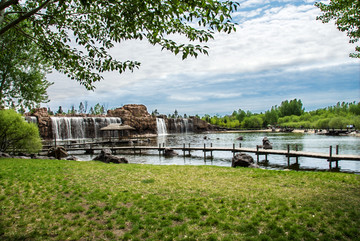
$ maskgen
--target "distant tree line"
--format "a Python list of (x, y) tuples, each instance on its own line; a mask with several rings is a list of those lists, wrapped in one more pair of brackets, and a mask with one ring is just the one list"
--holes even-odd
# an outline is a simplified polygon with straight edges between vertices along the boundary
[(356, 103), (355, 101), (351, 103), (339, 102), (335, 105), (313, 111), (305, 112), (301, 100), (294, 99), (289, 101), (287, 100), (282, 102), (280, 106), (274, 106), (269, 110), (264, 113), (259, 114), (248, 111), (241, 110), (235, 111), (232, 114), (221, 117), (217, 115), (211, 117), (209, 114), (201, 118), (211, 124), (227, 128), (244, 129), (257, 129), (266, 128), (270, 126), (287, 127), (291, 128), (320, 129), (334, 128), (344, 129), (351, 125), (355, 127), (360, 127), (360, 102)]
[(84, 101), (84, 103), (82, 102), (81, 101), (77, 110), (75, 107), (75, 105), (71, 105), (71, 107), (65, 112), (62, 108), (62, 106), (59, 106), (58, 110), (55, 113), (49, 109), (49, 111), (48, 111), (50, 115), (60, 114), (67, 114), (71, 115), (80, 114), (101, 115), (102, 115), (106, 114), (107, 110), (107, 107), (103, 104), (98, 103), (93, 106), (92, 105), (89, 109), (88, 101)]
[[(177, 110), (175, 109), (173, 114), (169, 114), (166, 116), (170, 119), (172, 119), (185, 118), (185, 119), (189, 117), (186, 113), (183, 116), (179, 114)], [(160, 114), (156, 108), (154, 111), (153, 110), (151, 114), (152, 116), (156, 116), (160, 115)]]

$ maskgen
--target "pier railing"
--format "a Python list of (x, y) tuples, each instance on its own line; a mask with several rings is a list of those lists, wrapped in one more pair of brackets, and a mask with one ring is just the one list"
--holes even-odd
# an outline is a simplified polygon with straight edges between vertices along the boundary
[(232, 152), (234, 156), (238, 153), (254, 153), (257, 157), (257, 163), (259, 160), (260, 156), (265, 156), (266, 161), (269, 155), (282, 155), (287, 157), (288, 166), (290, 166), (290, 158), (294, 157), (296, 160), (296, 164), (299, 164), (299, 158), (302, 157), (314, 158), (327, 160), (329, 164), (329, 169), (333, 168), (332, 164), (335, 163), (335, 168), (339, 168), (339, 161), (343, 160), (352, 161), (360, 161), (360, 155), (340, 154), (338, 146), (335, 147), (335, 154), (331, 145), (329, 148), (329, 152), (325, 153), (301, 151), (299, 151), (296, 145), (295, 150), (291, 150), (289, 145), (287, 145), (287, 150), (264, 149), (260, 146), (253, 148), (245, 148), (240, 146), (235, 146), (235, 144), (231, 147), (214, 147), (212, 144), (208, 145), (204, 144), (203, 146), (194, 146), (184, 144), (181, 146), (165, 146), (165, 144), (160, 144), (157, 146), (130, 145), (126, 146), (102, 146), (83, 143), (85, 144), (75, 147), (66, 147), (67, 151), (83, 151), (87, 154), (92, 154), (105, 148), (109, 148), (114, 153), (118, 153), (124, 151), (130, 151), (136, 154), (141, 154), (145, 151), (153, 150), (158, 151), (160, 155), (164, 153), (166, 149), (170, 149), (183, 152), (184, 157), (187, 152), (189, 156), (192, 151), (202, 151), (204, 154), (204, 161), (208, 158), (207, 154), (211, 153), (209, 158), (213, 158), (213, 152)]

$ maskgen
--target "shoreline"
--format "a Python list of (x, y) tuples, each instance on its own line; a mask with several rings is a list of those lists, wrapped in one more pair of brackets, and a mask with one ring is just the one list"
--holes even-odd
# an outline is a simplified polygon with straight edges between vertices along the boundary
[[(282, 132), (283, 133), (287, 133), (306, 134), (312, 134), (325, 135), (325, 132), (317, 132), (313, 129), (309, 129), (305, 130), (306, 129), (294, 129), (293, 131), (289, 132), (285, 132), (278, 128), (278, 129), (273, 130), (271, 129), (251, 130), (229, 130), (211, 131), (207, 132), (210, 133), (271, 133), (273, 132), (278, 133)], [(354, 132), (352, 132), (348, 134), (340, 134), (340, 136), (351, 136), (360, 137), (360, 133)]]

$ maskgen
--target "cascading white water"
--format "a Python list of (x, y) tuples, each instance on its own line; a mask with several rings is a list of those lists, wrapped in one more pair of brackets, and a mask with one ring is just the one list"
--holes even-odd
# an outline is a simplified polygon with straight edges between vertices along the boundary
[(178, 118), (174, 119), (169, 119), (169, 131), (172, 133), (184, 133), (186, 134), (194, 131), (194, 127), (192, 119), (184, 118)]
[(88, 138), (101, 138), (100, 129), (112, 123), (121, 123), (121, 119), (117, 117), (51, 117), (52, 125), (53, 137), (59, 140), (83, 139)]
[(189, 123), (188, 119), (184, 118), (183, 120), (184, 128), (185, 133), (188, 133), (189, 127)]
[(157, 131), (158, 135), (167, 135), (167, 132), (165, 120), (162, 118), (156, 118), (157, 126)]

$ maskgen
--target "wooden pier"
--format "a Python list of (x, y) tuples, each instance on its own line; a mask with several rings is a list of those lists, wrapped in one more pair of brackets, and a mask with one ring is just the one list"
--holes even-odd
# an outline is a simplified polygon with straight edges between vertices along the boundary
[(118, 153), (124, 151), (130, 151), (136, 154), (141, 154), (146, 151), (153, 150), (158, 151), (160, 155), (164, 153), (165, 149), (170, 149), (180, 151), (182, 151), (184, 156), (187, 154), (190, 155), (192, 151), (202, 151), (204, 154), (204, 161), (208, 158), (206, 153), (210, 153), (210, 158), (213, 158), (213, 152), (232, 152), (234, 157), (238, 153), (254, 153), (257, 157), (257, 162), (259, 162), (259, 156), (265, 156), (266, 161), (268, 155), (282, 155), (287, 157), (288, 162), (288, 166), (290, 166), (290, 158), (295, 157), (297, 165), (300, 157), (307, 157), (311, 158), (324, 159), (328, 161), (329, 165), (329, 169), (333, 169), (332, 163), (335, 163), (335, 168), (339, 168), (339, 161), (345, 160), (350, 161), (360, 161), (360, 155), (340, 154), (339, 153), (338, 145), (335, 149), (335, 153), (333, 153), (333, 148), (331, 145), (329, 148), (329, 153), (323, 153), (299, 151), (296, 145), (295, 150), (290, 150), (290, 146), (288, 145), (286, 150), (282, 150), (264, 149), (259, 146), (255, 148), (245, 148), (240, 145), (237, 148), (234, 143), (232, 147), (213, 147), (211, 143), (209, 147), (204, 144), (204, 146), (192, 146), (183, 144), (182, 146), (167, 146), (158, 144), (160, 146), (142, 146), (138, 145), (120, 146), (111, 146), (83, 145), (80, 147), (68, 147), (66, 151), (83, 151), (87, 154), (92, 154), (105, 148), (111, 149), (112, 153)]

